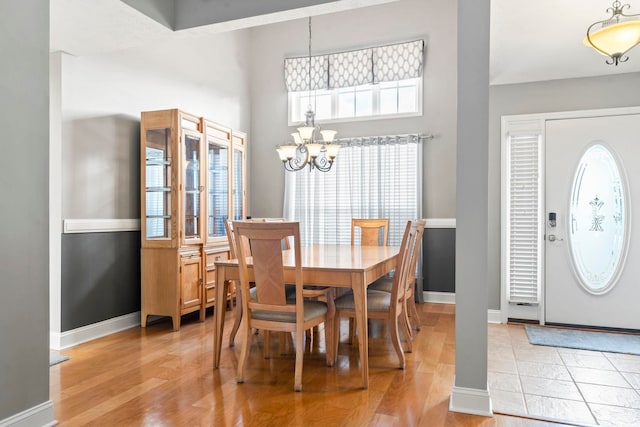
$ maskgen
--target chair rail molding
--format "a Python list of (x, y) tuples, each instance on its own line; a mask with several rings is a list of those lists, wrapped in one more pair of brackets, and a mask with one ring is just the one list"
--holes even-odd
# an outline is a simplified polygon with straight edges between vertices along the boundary
[(140, 219), (136, 218), (131, 219), (65, 219), (63, 222), (63, 233), (85, 233), (108, 232), (135, 231), (140, 231)]

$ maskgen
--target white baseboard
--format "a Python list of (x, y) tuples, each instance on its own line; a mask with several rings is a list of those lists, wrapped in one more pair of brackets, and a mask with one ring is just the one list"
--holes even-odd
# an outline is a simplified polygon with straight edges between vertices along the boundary
[(445, 292), (423, 291), (423, 297), (425, 302), (433, 303), (450, 304), (455, 304), (455, 293)]
[(494, 323), (499, 324), (503, 323), (502, 318), (502, 314), (501, 310), (489, 309), (488, 312), (488, 323)]
[[(475, 389), (453, 386), (451, 394), (449, 408), (450, 411), (470, 414), (484, 416), (492, 417), (493, 415), (490, 396), (488, 390)], [(455, 383), (455, 376), (454, 378), (454, 385)]]
[(54, 426), (59, 423), (55, 420), (54, 415), (53, 402), (49, 400), (12, 416), (3, 420), (0, 420), (0, 427), (27, 427), (40, 426), (45, 427)]
[(117, 317), (61, 333), (50, 332), (50, 348), (59, 350), (71, 347), (81, 343), (89, 341), (114, 333), (140, 325), (140, 320), (141, 312), (136, 312)]

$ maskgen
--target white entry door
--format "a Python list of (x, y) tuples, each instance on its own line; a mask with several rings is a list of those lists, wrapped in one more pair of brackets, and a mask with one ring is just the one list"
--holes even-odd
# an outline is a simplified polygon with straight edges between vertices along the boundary
[(557, 120), (546, 120), (545, 167), (545, 304), (545, 322), (552, 323), (634, 329), (640, 329), (640, 114)]

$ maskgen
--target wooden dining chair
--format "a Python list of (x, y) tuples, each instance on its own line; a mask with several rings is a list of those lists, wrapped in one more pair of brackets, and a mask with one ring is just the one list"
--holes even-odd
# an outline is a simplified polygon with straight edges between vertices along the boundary
[(383, 246), (387, 245), (388, 240), (389, 222), (389, 218), (384, 219), (352, 219), (351, 224), (351, 244), (356, 245), (357, 230), (359, 230), (360, 242), (360, 246)]
[[(383, 319), (387, 321), (387, 328), (390, 332), (393, 346), (399, 358), (399, 365), (400, 369), (405, 369), (405, 357), (398, 329), (402, 329), (409, 346), (407, 352), (411, 352), (411, 340), (404, 314), (405, 285), (410, 268), (411, 254), (416, 244), (419, 226), (416, 222), (408, 221), (397, 258), (396, 273), (393, 278), (391, 293), (367, 289), (367, 319)], [(334, 352), (337, 357), (340, 336), (339, 327), (341, 317), (356, 318), (354, 296), (352, 292), (348, 292), (335, 300), (336, 316), (334, 323), (335, 330), (334, 334)]]
[[(294, 333), (296, 358), (295, 362), (294, 391), (302, 391), (302, 373), (304, 349), (304, 331), (322, 323), (325, 323), (325, 344), (327, 355), (327, 364), (332, 365), (335, 358), (333, 348), (334, 315), (335, 311), (332, 298), (326, 301), (311, 300), (304, 298), (304, 280), (300, 245), (299, 222), (233, 222), (238, 257), (244, 321), (242, 325), (243, 341), (237, 372), (237, 383), (243, 383), (252, 337), (251, 328), (267, 331), (274, 331)], [(294, 254), (295, 289), (295, 299), (287, 299), (285, 289), (284, 268), (282, 242), (286, 238), (291, 238)], [(250, 294), (249, 259), (252, 263), (256, 291), (254, 299)], [(242, 245), (241, 239), (246, 239), (250, 245)]]
[[(229, 338), (229, 346), (233, 348), (234, 344), (235, 338), (239, 329), (242, 317), (242, 296), (240, 291), (236, 285), (236, 301), (234, 309), (234, 323), (233, 323)], [(225, 220), (224, 223), (229, 245), (230, 257), (232, 259), (237, 259), (239, 253), (236, 242), (234, 232), (232, 220)], [(242, 242), (246, 245), (246, 240)]]
[[(420, 330), (420, 321), (419, 316), (415, 302), (415, 289), (416, 269), (420, 254), (420, 249), (426, 221), (422, 220), (416, 220), (415, 223), (418, 227), (416, 242), (410, 255), (409, 270), (407, 275), (405, 295), (405, 314), (407, 323), (412, 336), (413, 336), (413, 329)], [(369, 289), (387, 292), (391, 292), (393, 280), (386, 278), (381, 278), (369, 286)]]

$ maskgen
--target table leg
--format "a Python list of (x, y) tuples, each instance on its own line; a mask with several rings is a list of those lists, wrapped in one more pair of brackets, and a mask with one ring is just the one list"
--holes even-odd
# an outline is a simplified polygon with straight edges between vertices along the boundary
[(214, 312), (214, 317), (215, 321), (214, 328), (214, 368), (218, 368), (220, 363), (220, 359), (222, 343), (222, 338), (224, 327), (225, 313), (226, 297), (228, 284), (225, 279), (225, 268), (222, 266), (217, 266), (216, 271), (216, 296)]
[(364, 390), (368, 388), (368, 338), (367, 305), (366, 290), (363, 278), (360, 274), (352, 273), (352, 288), (354, 296), (354, 302), (356, 317), (356, 329), (358, 332), (358, 343)]

